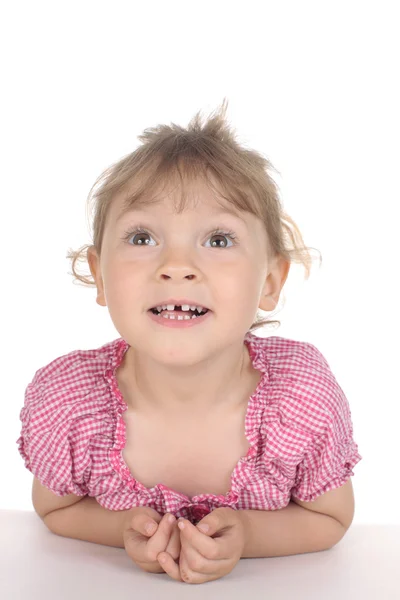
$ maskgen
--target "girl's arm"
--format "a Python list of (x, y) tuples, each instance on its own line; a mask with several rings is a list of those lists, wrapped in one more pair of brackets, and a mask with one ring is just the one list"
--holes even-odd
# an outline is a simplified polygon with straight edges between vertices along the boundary
[(121, 548), (125, 548), (123, 536), (124, 524), (130, 510), (122, 510), (118, 511), (106, 509), (99, 504), (94, 497), (85, 496), (78, 502), (70, 506), (56, 510), (48, 514), (44, 518), (44, 522), (50, 531), (61, 536), (99, 544)]
[(40, 517), (43, 520), (46, 515), (57, 509), (69, 506), (81, 500), (85, 497), (72, 494), (60, 497), (55, 494), (50, 490), (41, 484), (39, 480), (35, 477), (34, 477), (32, 489), (32, 503), (36, 512)]
[(341, 523), (331, 516), (309, 510), (291, 501), (284, 509), (271, 511), (253, 510), (239, 510), (240, 515), (243, 519), (247, 533), (245, 546), (241, 558), (277, 557), (328, 550), (338, 543), (343, 537), (347, 530)]

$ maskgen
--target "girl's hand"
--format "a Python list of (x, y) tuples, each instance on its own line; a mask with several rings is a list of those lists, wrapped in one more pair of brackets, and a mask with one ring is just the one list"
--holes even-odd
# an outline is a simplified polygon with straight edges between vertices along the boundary
[[(145, 571), (155, 573), (165, 573), (157, 559), (160, 552), (168, 552), (171, 561), (179, 557), (181, 547), (179, 530), (177, 526), (177, 522), (175, 517), (167, 513), (163, 517), (156, 511), (149, 507), (133, 507), (128, 513), (124, 522), (123, 533), (124, 545), (127, 553), (134, 562)], [(151, 522), (153, 525), (153, 530), (148, 532), (146, 528)], [(173, 522), (167, 520), (172, 516)]]
[[(242, 555), (245, 544), (245, 525), (240, 512), (227, 507), (222, 507), (214, 510), (205, 517), (195, 526), (187, 520), (179, 519), (178, 523), (184, 523), (184, 528), (180, 529), (181, 549), (178, 566), (166, 550), (158, 554), (158, 560), (168, 575), (175, 580), (191, 583), (202, 583), (220, 578), (232, 571)], [(203, 525), (209, 525), (207, 533), (202, 533), (199, 528)]]

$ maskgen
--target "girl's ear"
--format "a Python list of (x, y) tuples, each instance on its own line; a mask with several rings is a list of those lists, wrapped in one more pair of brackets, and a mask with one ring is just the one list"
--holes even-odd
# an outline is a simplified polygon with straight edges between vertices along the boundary
[(106, 306), (106, 301), (105, 301), (103, 281), (101, 275), (100, 264), (100, 260), (94, 246), (90, 246), (87, 251), (87, 259), (92, 276), (95, 281), (97, 289), (97, 293), (96, 302), (102, 306)]
[(273, 311), (278, 303), (281, 291), (285, 283), (288, 276), (291, 264), (290, 262), (282, 257), (277, 257), (273, 262), (271, 266), (265, 282), (263, 292), (260, 299), (259, 308), (264, 311)]

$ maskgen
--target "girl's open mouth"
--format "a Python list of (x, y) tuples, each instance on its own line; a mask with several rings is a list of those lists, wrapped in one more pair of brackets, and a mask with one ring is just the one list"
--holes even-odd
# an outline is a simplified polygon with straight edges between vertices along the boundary
[(179, 328), (191, 326), (204, 322), (211, 315), (212, 311), (207, 309), (200, 312), (196, 309), (191, 311), (191, 309), (183, 311), (179, 305), (173, 310), (163, 310), (159, 312), (156, 307), (147, 311), (152, 320), (161, 325), (172, 327), (177, 327)]

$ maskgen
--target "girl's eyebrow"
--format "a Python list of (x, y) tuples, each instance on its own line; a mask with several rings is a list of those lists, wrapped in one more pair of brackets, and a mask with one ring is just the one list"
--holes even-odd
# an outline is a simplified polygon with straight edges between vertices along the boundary
[[(229, 215), (234, 217), (242, 221), (248, 229), (248, 224), (242, 215), (232, 208), (227, 207), (221, 210), (215, 209), (210, 209), (214, 216), (220, 216)], [(147, 212), (151, 211), (151, 205), (142, 205), (138, 208), (132, 207), (131, 206), (125, 207), (123, 209), (118, 216), (116, 220), (116, 225), (126, 214), (133, 213)]]

